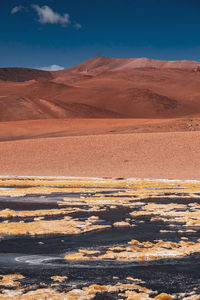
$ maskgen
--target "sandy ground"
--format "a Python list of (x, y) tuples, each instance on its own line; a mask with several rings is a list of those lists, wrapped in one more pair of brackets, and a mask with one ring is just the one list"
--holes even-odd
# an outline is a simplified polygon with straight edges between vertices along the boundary
[(0, 141), (6, 141), (26, 139), (32, 139), (58, 137), (77, 136), (99, 135), (133, 133), (179, 132), (186, 131), (200, 131), (200, 117), (194, 117), (192, 118), (188, 116), (187, 118), (165, 119), (66, 119), (34, 120), (23, 121), (5, 122), (0, 122)]
[(113, 177), (155, 178), (181, 179), (200, 179), (200, 132), (191, 132), (147, 133), (86, 136), (80, 136), (49, 138), (27, 140), (4, 142), (0, 142), (0, 175), (27, 175), (50, 176), (66, 176)]
[[(173, 128), (178, 128), (181, 132), (181, 126), (184, 122), (184, 131), (188, 128), (189, 120), (182, 119), (178, 120), (136, 119), (58, 119), (45, 120), (35, 120), (7, 122), (0, 122), (0, 141), (12, 140), (25, 139), (40, 138), (66, 136), (80, 136), (101, 134), (116, 133), (124, 133), (122, 132), (130, 133), (136, 131), (148, 129), (150, 128), (151, 131), (155, 130), (160, 131), (162, 123), (162, 129), (170, 130), (169, 123), (173, 125)], [(194, 127), (199, 130), (200, 125), (200, 119), (194, 119), (193, 123), (198, 123), (199, 125)], [(160, 129), (157, 128), (159, 125)]]

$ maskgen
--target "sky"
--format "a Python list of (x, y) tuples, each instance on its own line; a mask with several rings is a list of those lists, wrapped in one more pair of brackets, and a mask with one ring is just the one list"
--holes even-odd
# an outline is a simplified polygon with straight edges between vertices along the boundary
[(0, 0), (0, 67), (25, 67), (55, 70), (70, 67), (80, 63), (95, 56), (118, 57), (146, 57), (164, 60), (180, 60), (187, 59), (200, 61), (200, 0), (195, 0)]

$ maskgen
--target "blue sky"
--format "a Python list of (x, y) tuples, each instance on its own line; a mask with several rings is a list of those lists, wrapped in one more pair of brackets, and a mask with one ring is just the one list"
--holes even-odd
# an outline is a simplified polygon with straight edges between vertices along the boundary
[(0, 67), (27, 67), (40, 68), (55, 65), (67, 68), (95, 56), (128, 57), (148, 57), (156, 59), (173, 60), (189, 59), (200, 61), (200, 0), (194, 0), (42, 0), (0, 0)]

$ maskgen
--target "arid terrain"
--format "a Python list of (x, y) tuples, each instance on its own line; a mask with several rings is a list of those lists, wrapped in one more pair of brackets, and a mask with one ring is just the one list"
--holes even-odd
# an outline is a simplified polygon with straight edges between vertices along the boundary
[(0, 69), (0, 162), (2, 175), (50, 175), (54, 176), (125, 177), (191, 179), (200, 179), (200, 155), (198, 150), (200, 145), (200, 101), (200, 63), (193, 61), (161, 61), (144, 58), (138, 59), (124, 59), (100, 57), (95, 57), (77, 66), (60, 71), (52, 72), (31, 69), (17, 68)]
[(147, 59), (116, 59), (110, 58), (96, 57), (88, 61), (73, 68), (55, 72), (50, 72), (28, 69), (18, 68), (0, 69), (0, 94), (1, 98), (0, 107), (0, 121), (10, 121), (44, 119), (78, 119), (82, 118), (93, 119), (120, 119), (134, 118), (164, 119), (182, 117), (197, 117), (200, 113), (199, 101), (200, 85), (200, 80), (199, 63), (192, 62), (188, 61), (184, 62), (164, 62)]

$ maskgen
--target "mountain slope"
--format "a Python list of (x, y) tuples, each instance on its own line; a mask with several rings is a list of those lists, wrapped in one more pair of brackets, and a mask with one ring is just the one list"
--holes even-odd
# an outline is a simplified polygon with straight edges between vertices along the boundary
[(186, 116), (200, 115), (200, 80), (199, 63), (190, 61), (166, 62), (147, 59), (130, 59), (108, 58), (97, 57), (87, 61), (73, 68), (55, 72), (49, 72), (37, 70), (23, 69), (9, 68), (7, 75), (3, 77), (4, 72), (0, 68), (0, 78), (6, 79), (6, 81), (0, 81), (0, 121), (9, 121), (43, 119), (98, 118), (152, 118), (156, 119), (163, 118), (174, 118)]
[(200, 67), (200, 62), (186, 60), (180, 61), (165, 61), (157, 60), (146, 58), (122, 58), (100, 57), (94, 57), (74, 67), (53, 73), (57, 77), (62, 75), (62, 74), (74, 72), (83, 72), (91, 74), (98, 74), (102, 72), (109, 71), (123, 70), (141, 68), (145, 68), (168, 69), (195, 69)]
[(33, 69), (25, 68), (0, 68), (0, 80), (5, 81), (18, 82), (22, 82), (32, 80), (36, 80), (40, 81), (47, 80), (51, 80), (53, 77), (51, 73), (51, 72)]

